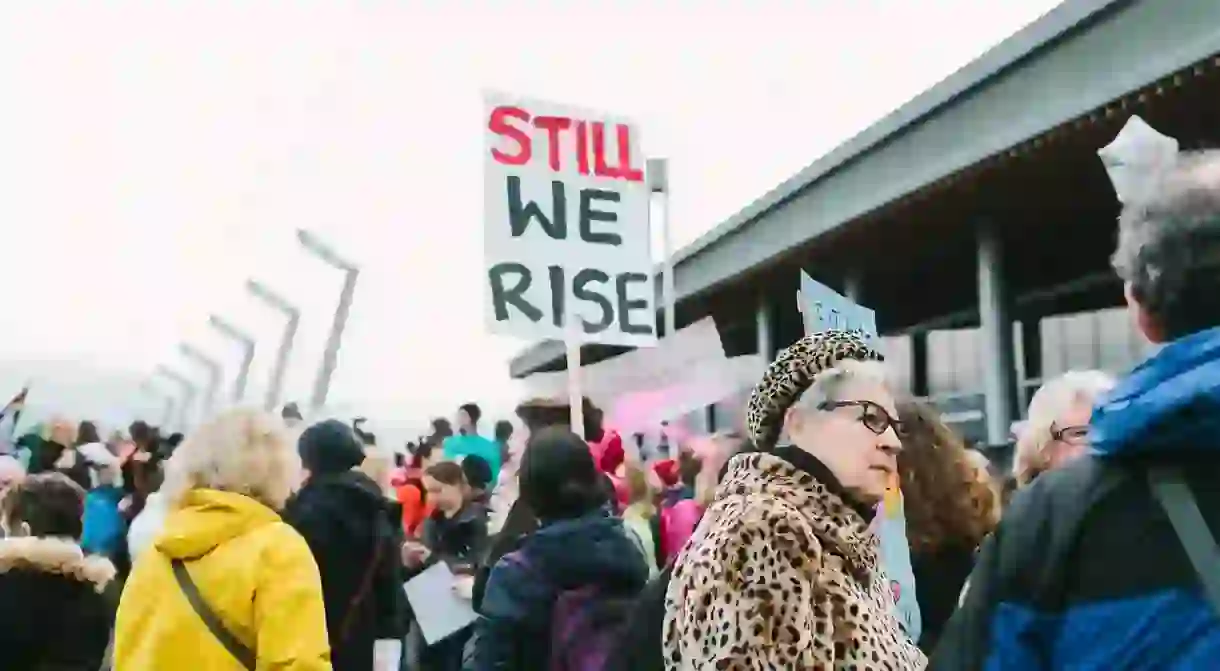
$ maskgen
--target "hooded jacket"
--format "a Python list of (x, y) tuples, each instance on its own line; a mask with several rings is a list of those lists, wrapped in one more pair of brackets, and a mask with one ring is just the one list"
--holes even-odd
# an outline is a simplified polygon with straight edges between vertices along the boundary
[(0, 540), (0, 662), (5, 669), (51, 669), (66, 671), (95, 671), (101, 667), (114, 620), (115, 596), (107, 591), (117, 573), (111, 562), (103, 558), (85, 555), (78, 545), (67, 539), (34, 537), (16, 537)]
[(668, 671), (701, 671), (705, 669), (852, 669), (870, 666), (914, 671), (925, 667), (925, 657), (903, 633), (893, 613), (890, 587), (878, 567), (878, 542), (861, 507), (849, 504), (831, 471), (807, 453), (795, 448), (777, 448), (775, 453), (754, 453), (735, 456), (698, 529), (678, 558), (667, 590), (662, 645)]
[(1146, 480), (1148, 466), (1174, 466), (1184, 473), (1214, 537), (1220, 533), (1220, 393), (1220, 327), (1172, 341), (1127, 376), (1095, 409), (1090, 426), (1094, 454), (1042, 475), (1014, 499), (995, 533), (984, 545), (961, 608), (951, 620), (932, 660), (936, 669), (1056, 669), (1122, 671), (1129, 669), (1214, 669), (1220, 656), (1220, 620), (1201, 592), (1200, 582), (1169, 520), (1152, 495)]
[(648, 581), (648, 569), (634, 541), (628, 537), (621, 521), (600, 510), (583, 517), (546, 524), (525, 539), (519, 550), (502, 558), (492, 570), (481, 606), (482, 618), (478, 621), (474, 663), (467, 668), (476, 671), (532, 671), (549, 668), (552, 608), (561, 592), (594, 585), (637, 593)]
[(360, 471), (348, 471), (337, 475), (312, 477), (286, 506), (283, 516), (306, 540), (318, 565), (321, 577), (333, 668), (337, 671), (364, 671), (373, 667), (373, 643), (379, 639), (401, 639), (406, 633), (405, 596), (401, 589), (403, 574), (399, 551), (402, 535), (399, 530), (397, 506), (383, 496), (374, 481)]
[(321, 583), (316, 563), (305, 540), (270, 508), (245, 495), (208, 489), (189, 490), (167, 516), (162, 533), (136, 563), (122, 593), (115, 626), (114, 657), (116, 671), (144, 669), (190, 669), (200, 671), (242, 671), (242, 666), (219, 642), (188, 603), (171, 571), (171, 559), (183, 560), (202, 597), (234, 637), (256, 653), (258, 668), (288, 671), (327, 671), (331, 670)]

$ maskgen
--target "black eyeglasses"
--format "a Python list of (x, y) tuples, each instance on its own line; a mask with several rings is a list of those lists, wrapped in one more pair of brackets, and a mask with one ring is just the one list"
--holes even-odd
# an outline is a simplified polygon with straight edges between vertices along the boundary
[(875, 402), (864, 400), (825, 402), (820, 404), (817, 408), (823, 412), (845, 407), (856, 407), (861, 408), (861, 414), (859, 420), (864, 426), (877, 435), (882, 435), (892, 427), (897, 435), (901, 436), (905, 434), (905, 427), (901, 421), (891, 416), (885, 408)]
[(1053, 440), (1074, 445), (1078, 445), (1088, 441), (1090, 430), (1088, 426), (1080, 425), (1070, 426), (1058, 428), (1052, 424), (1051, 429), (1051, 436)]

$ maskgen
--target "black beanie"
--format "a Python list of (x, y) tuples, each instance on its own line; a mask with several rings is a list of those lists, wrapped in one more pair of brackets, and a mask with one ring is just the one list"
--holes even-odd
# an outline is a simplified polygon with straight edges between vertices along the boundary
[(361, 464), (365, 457), (363, 448), (351, 427), (340, 421), (332, 419), (317, 423), (306, 429), (301, 435), (298, 441), (298, 447), (303, 466), (313, 475), (335, 474), (345, 472)]

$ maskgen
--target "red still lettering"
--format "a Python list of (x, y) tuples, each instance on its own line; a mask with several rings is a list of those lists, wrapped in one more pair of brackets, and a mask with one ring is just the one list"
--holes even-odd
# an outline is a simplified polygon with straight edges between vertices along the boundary
[(560, 169), (560, 133), (571, 126), (572, 120), (566, 117), (539, 116), (534, 118), (533, 122), (536, 127), (547, 132), (549, 147), (548, 157), (550, 168), (557, 173)]
[(578, 172), (583, 175), (590, 174), (589, 150), (590, 146), (590, 132), (593, 157), (592, 175), (639, 182), (643, 180), (643, 171), (631, 164), (630, 127), (623, 124), (614, 124), (618, 148), (617, 165), (610, 165), (606, 155), (605, 123), (598, 121), (587, 121), (557, 116), (531, 116), (529, 112), (517, 107), (501, 106), (492, 111), (488, 124), (490, 131), (512, 142), (516, 149), (511, 151), (492, 150), (493, 160), (506, 165), (523, 165), (531, 160), (533, 153), (531, 132), (525, 126), (530, 125), (546, 134), (548, 164), (552, 171), (559, 172), (564, 167), (561, 158), (561, 142), (566, 130), (574, 134), (574, 156)]
[(497, 149), (492, 150), (492, 156), (497, 162), (508, 165), (522, 165), (528, 162), (532, 156), (531, 138), (529, 132), (513, 126), (508, 122), (513, 119), (528, 123), (530, 119), (530, 114), (524, 110), (515, 107), (501, 106), (494, 109), (491, 114), (488, 125), (490, 131), (515, 142), (517, 146), (516, 154), (505, 153)]
[(618, 155), (619, 166), (609, 166), (606, 161), (604, 126), (603, 122), (592, 122), (594, 163), (594, 175), (604, 176), (632, 181), (643, 181), (643, 173), (641, 169), (631, 167), (630, 146), (630, 127), (622, 124), (616, 124), (619, 157)]

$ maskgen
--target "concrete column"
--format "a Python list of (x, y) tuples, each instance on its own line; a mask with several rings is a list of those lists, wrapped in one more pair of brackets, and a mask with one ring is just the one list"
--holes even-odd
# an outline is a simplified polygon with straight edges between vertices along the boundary
[(914, 396), (923, 398), (929, 396), (928, 356), (928, 335), (925, 331), (911, 334), (911, 355), (912, 359), (911, 374), (911, 391)]
[(998, 445), (1006, 442), (1014, 415), (1016, 387), (1013, 334), (1003, 262), (1002, 242), (993, 222), (985, 221), (978, 226), (978, 292), (984, 379), (987, 437), (989, 444)]
[(1021, 321), (1021, 333), (1023, 360), (1023, 366), (1025, 379), (1019, 380), (1020, 390), (1018, 397), (1018, 416), (1023, 416), (1025, 409), (1035, 390), (1026, 388), (1027, 381), (1043, 378), (1042, 346), (1040, 328), (1040, 318), (1026, 315)]
[(765, 363), (770, 363), (775, 354), (774, 343), (774, 312), (766, 296), (761, 296), (756, 311), (756, 340), (757, 352), (762, 355)]

